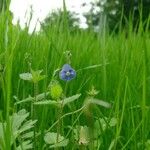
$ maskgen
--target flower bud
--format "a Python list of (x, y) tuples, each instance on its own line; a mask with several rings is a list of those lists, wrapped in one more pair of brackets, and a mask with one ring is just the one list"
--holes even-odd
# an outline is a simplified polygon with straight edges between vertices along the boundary
[(53, 99), (57, 100), (61, 98), (63, 91), (62, 87), (61, 86), (58, 81), (55, 80), (51, 81), (51, 82), (49, 86), (50, 94), (52, 98)]

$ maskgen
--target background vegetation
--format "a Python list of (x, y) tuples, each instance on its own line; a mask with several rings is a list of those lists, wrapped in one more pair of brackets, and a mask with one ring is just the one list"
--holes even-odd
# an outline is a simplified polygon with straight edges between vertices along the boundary
[[(140, 19), (136, 31), (132, 19), (125, 20), (126, 27), (123, 28), (122, 20), (118, 21), (118, 33), (108, 31), (105, 23), (102, 32), (93, 32), (92, 28), (85, 30), (70, 27), (66, 11), (62, 12), (62, 17), (56, 17), (56, 20), (46, 26), (42, 25), (42, 30), (38, 33), (34, 32), (28, 35), (28, 26), (22, 31), (19, 26), (13, 26), (11, 22), (12, 17), (7, 8), (0, 13), (0, 106), (0, 148), (5, 150), (14, 149), (49, 149), (49, 145), (57, 149), (58, 146), (55, 140), (55, 133), (59, 132), (65, 139), (67, 145), (63, 143), (62, 146), (66, 146), (64, 149), (100, 149), (104, 150), (108, 149), (137, 150), (149, 150), (150, 146), (150, 129), (149, 127), (150, 121), (149, 117), (150, 113), (150, 75), (150, 49), (149, 18), (145, 16), (146, 22)], [(56, 78), (63, 90), (66, 98), (81, 93), (81, 97), (74, 98), (78, 100), (65, 106), (63, 110), (61, 108), (49, 105), (32, 105), (32, 98), (35, 100), (37, 97), (42, 101), (46, 99), (51, 99), (50, 94), (47, 98), (48, 86), (53, 78), (53, 74), (56, 69), (62, 67), (66, 62), (64, 55), (65, 50), (69, 50), (72, 54), (71, 65), (77, 72), (76, 78), (68, 83), (60, 80), (57, 75)], [(88, 106), (85, 103), (89, 97), (87, 93), (93, 85), (99, 92), (95, 94), (96, 98), (111, 104), (111, 108), (107, 109), (97, 105), (93, 107), (92, 111), (77, 110), (84, 106)], [(33, 71), (43, 70), (43, 74), (47, 77), (37, 83), (35, 91), (35, 84), (21, 79), (19, 75), (27, 72), (31, 72), (31, 67)], [(97, 125), (96, 121), (98, 121), (98, 126), (95, 131), (99, 133), (93, 144), (88, 145), (87, 128), (94, 127)], [(65, 116), (59, 125), (54, 123), (70, 111), (72, 113)], [(38, 97), (41, 93), (45, 93), (42, 100)], [(29, 102), (21, 102), (27, 98), (31, 99)], [(50, 137), (48, 132), (53, 132)], [(79, 136), (75, 135), (79, 132)], [(69, 144), (66, 140), (69, 139)]]

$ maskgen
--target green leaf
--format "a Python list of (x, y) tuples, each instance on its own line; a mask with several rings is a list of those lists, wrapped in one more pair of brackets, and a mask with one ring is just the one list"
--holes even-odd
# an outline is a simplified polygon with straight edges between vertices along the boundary
[(29, 96), (29, 97), (19, 101), (14, 104), (17, 105), (22, 103), (25, 103), (33, 101), (35, 99), (33, 97)]
[(113, 119), (112, 117), (109, 123), (109, 124), (111, 127), (116, 126), (117, 122), (117, 119), (113, 117)]
[[(30, 96), (29, 97), (22, 100), (16, 102), (15, 105), (21, 104), (22, 103), (30, 102), (34, 100), (35, 98)], [(45, 99), (49, 94), (49, 92), (45, 92), (47, 93), (42, 93), (36, 96), (36, 100), (39, 101)]]
[(108, 149), (109, 150), (113, 150), (116, 143), (116, 139), (113, 139)]
[(3, 138), (4, 134), (3, 129), (3, 123), (0, 123), (0, 138)]
[(36, 70), (38, 71), (31, 70), (31, 73), (27, 72), (28, 73), (22, 73), (19, 75), (21, 79), (33, 82), (33, 83), (37, 83), (41, 80), (43, 80), (46, 76), (45, 75), (41, 75), (42, 71), (43, 70)]
[[(63, 136), (59, 135), (57, 135), (58, 134), (53, 132), (49, 132), (45, 134), (47, 135), (44, 136), (44, 140), (46, 144), (50, 144), (50, 148), (60, 147), (64, 147), (68, 145), (69, 140), (64, 138)], [(58, 136), (58, 143), (57, 140), (57, 136)]]
[(117, 119), (113, 117), (114, 118), (109, 119), (106, 117), (102, 118), (100, 118), (95, 121), (94, 126), (94, 134), (95, 138), (96, 138), (104, 132), (105, 132), (106, 129), (110, 129), (110, 127), (112, 127), (116, 126), (117, 122)]
[[(46, 133), (46, 135), (44, 137), (44, 141), (45, 139), (46, 144), (53, 144), (57, 143), (57, 133), (51, 132), (50, 132)], [(58, 137), (58, 142), (62, 141), (63, 139), (64, 141), (64, 137), (60, 135)]]
[(79, 146), (80, 145), (84, 145), (85, 146), (89, 144), (90, 140), (89, 127), (85, 126), (75, 126), (77, 127), (73, 129), (74, 135), (75, 140), (78, 141)]
[(47, 100), (43, 101), (35, 102), (34, 105), (53, 105), (58, 106), (60, 104), (56, 101), (50, 100)]
[(58, 102), (60, 103), (64, 105), (65, 105), (78, 99), (81, 95), (82, 94), (77, 94), (75, 95), (74, 95), (70, 97), (64, 99), (64, 100)]
[(81, 126), (79, 134), (79, 145), (88, 145), (90, 140), (89, 129), (89, 127), (85, 126)]
[[(33, 129), (35, 122), (36, 124), (36, 120), (28, 120), (29, 114), (24, 108), (17, 113), (13, 113), (12, 116), (9, 116), (10, 121), (9, 121), (11, 126), (9, 127), (11, 128), (10, 130), (11, 142), (10, 140), (11, 144), (12, 145), (17, 143), (18, 147), (17, 148), (22, 150), (23, 149), (27, 150), (32, 148), (32, 143), (31, 143), (33, 136), (33, 132), (32, 127)], [(5, 145), (4, 133), (4, 129), (5, 129), (7, 125), (5, 121), (2, 125), (2, 123), (0, 123), (0, 149), (4, 149)], [(17, 139), (19, 138), (20, 140)], [(21, 142), (23, 143), (20, 143)]]
[(34, 125), (37, 121), (38, 120), (31, 121), (33, 120), (28, 120), (30, 121), (27, 121), (22, 125), (18, 131), (20, 133), (24, 132), (34, 127)]
[(94, 124), (94, 137), (97, 138), (98, 138), (98, 136), (102, 134), (106, 129), (107, 125), (106, 120), (104, 118), (100, 118), (96, 120)]
[(3, 125), (5, 128), (6, 124), (4, 123), (5, 124), (0, 123), (0, 149), (3, 149), (4, 147), (4, 142), (5, 144), (4, 138), (4, 134)]
[(50, 92), (46, 92), (42, 93), (36, 96), (37, 101), (43, 100), (44, 99), (48, 96)]
[(38, 71), (31, 70), (32, 77), (32, 81), (35, 83), (39, 82), (39, 81), (44, 79), (45, 77), (46, 79), (46, 75), (41, 75), (41, 74), (43, 70), (36, 70)]
[(15, 132), (15, 136), (17, 136), (18, 130), (21, 125), (29, 115), (30, 114), (25, 112), (27, 111), (23, 110), (21, 111), (17, 112), (19, 113), (14, 113), (12, 117), (12, 130), (14, 134)]
[(64, 140), (60, 142), (50, 146), (48, 147), (50, 148), (63, 147), (67, 146), (69, 142), (69, 140), (68, 139), (64, 139)]
[(32, 81), (33, 78), (31, 73), (27, 72), (28, 73), (23, 73), (18, 76), (23, 80)]
[(20, 145), (15, 149), (18, 150), (29, 150), (33, 149), (33, 144), (31, 140), (26, 140), (28, 141), (24, 141), (20, 144), (22, 145)]
[(59, 105), (63, 104), (63, 106), (69, 103), (74, 101), (80, 97), (82, 95), (80, 94), (76, 94), (76, 95), (66, 98), (65, 99), (60, 101), (48, 100), (36, 102), (33, 104), (38, 105), (50, 105), (61, 106)]
[(28, 139), (33, 137), (34, 136), (34, 132), (32, 131), (30, 132), (25, 133), (20, 137), (23, 139)]

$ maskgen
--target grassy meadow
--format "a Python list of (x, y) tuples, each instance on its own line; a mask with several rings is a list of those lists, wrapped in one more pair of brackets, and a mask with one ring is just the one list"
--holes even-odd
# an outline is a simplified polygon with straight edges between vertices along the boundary
[[(117, 33), (110, 33), (106, 30), (101, 33), (95, 33), (91, 30), (72, 30), (67, 26), (66, 22), (57, 22), (39, 33), (34, 32), (28, 35), (28, 28), (22, 30), (17, 26), (12, 25), (8, 12), (0, 14), (0, 149), (5, 150), (23, 150), (32, 149), (37, 150), (56, 149), (75, 150), (79, 149), (100, 150), (150, 150), (150, 66), (150, 34), (148, 29), (143, 30), (142, 25), (142, 21), (136, 32), (132, 26), (132, 22), (128, 22), (126, 28), (122, 29)], [(59, 71), (66, 62), (64, 51), (70, 51), (72, 55), (71, 60), (71, 66), (76, 72), (76, 77), (69, 81), (64, 81), (59, 78)]]

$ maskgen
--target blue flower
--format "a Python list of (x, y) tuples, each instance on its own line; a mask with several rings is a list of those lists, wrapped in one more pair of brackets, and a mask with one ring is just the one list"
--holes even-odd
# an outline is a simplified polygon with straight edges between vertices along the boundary
[(68, 81), (74, 79), (76, 76), (76, 71), (68, 64), (64, 64), (61, 71), (60, 70), (59, 75), (60, 79), (65, 80), (63, 81)]

